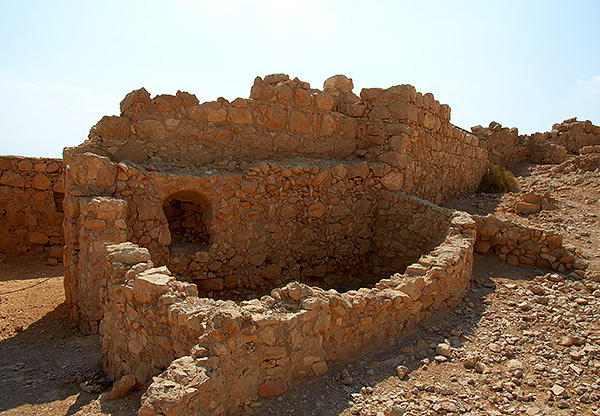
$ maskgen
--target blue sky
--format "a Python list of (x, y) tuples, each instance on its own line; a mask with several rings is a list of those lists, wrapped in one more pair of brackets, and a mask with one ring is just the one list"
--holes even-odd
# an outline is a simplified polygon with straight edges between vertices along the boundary
[(283, 72), (321, 88), (326, 77), (341, 73), (353, 78), (357, 95), (362, 87), (385, 87), (408, 83), (452, 107), (452, 123), (465, 128), (495, 120), (525, 133), (550, 130), (552, 123), (574, 116), (600, 123), (600, 1), (384, 1), (324, 0), (280, 1), (268, 0), (172, 1), (0, 1), (0, 154), (60, 157), (63, 147), (77, 145), (86, 139), (89, 129), (105, 114), (119, 114), (119, 103), (129, 91), (143, 86), (153, 95), (189, 91), (203, 101), (225, 98), (247, 97), (255, 76)]

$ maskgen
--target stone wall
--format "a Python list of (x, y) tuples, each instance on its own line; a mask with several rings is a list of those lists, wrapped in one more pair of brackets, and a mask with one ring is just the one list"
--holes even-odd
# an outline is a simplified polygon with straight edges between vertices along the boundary
[(352, 81), (341, 74), (324, 82), (324, 90), (312, 89), (308, 83), (280, 74), (256, 78), (249, 99), (239, 98), (231, 102), (221, 98), (217, 101), (199, 104), (193, 95), (179, 91), (176, 96), (160, 95), (152, 98), (144, 88), (128, 94), (122, 102), (120, 116), (105, 117), (90, 131), (89, 140), (70, 152), (89, 152), (108, 157), (114, 162), (129, 161), (163, 170), (194, 165), (211, 165), (235, 167), (241, 162), (302, 157), (379, 162), (389, 165), (396, 174), (393, 185), (406, 192), (437, 203), (475, 189), (485, 169), (487, 154), (478, 145), (476, 137), (450, 124), (450, 107), (438, 103), (431, 94), (419, 94), (412, 86), (402, 85), (384, 89), (373, 88), (362, 90), (360, 98), (352, 93)]
[[(157, 378), (146, 394), (141, 414), (234, 414), (259, 397), (272, 397), (283, 393), (297, 380), (324, 373), (332, 361), (347, 359), (399, 336), (416, 323), (429, 317), (433, 311), (455, 304), (462, 296), (471, 276), (473, 246), (475, 239), (475, 223), (467, 214), (447, 212), (448, 225), (440, 246), (422, 256), (402, 274), (395, 274), (380, 280), (373, 289), (364, 288), (343, 293), (293, 282), (271, 291), (270, 295), (240, 303), (195, 297), (195, 286), (176, 280), (166, 268), (153, 268), (148, 251), (130, 243), (107, 246), (100, 274), (108, 281), (109, 293), (101, 326), (104, 360), (111, 374), (117, 377), (132, 373), (141, 384), (177, 359), (170, 368)], [(441, 209), (424, 205), (423, 209), (438, 217)], [(408, 197), (389, 195), (389, 200), (399, 204)], [(194, 373), (190, 380), (172, 379), (178, 375)], [(186, 398), (179, 395), (184, 390)]]
[(516, 128), (504, 128), (498, 123), (492, 121), (487, 129), (480, 126), (472, 127), (472, 132), (478, 137), (480, 145), (487, 150), (490, 163), (497, 164), (509, 169), (519, 162), (526, 160), (540, 164), (559, 164), (566, 160), (568, 153), (577, 154), (584, 146), (600, 145), (600, 126), (595, 126), (589, 121), (577, 121), (575, 117), (553, 125), (551, 132), (539, 133), (534, 133), (530, 135), (519, 135)]
[(0, 156), (0, 255), (11, 257), (28, 253), (32, 254), (47, 253), (49, 264), (55, 264), (62, 259), (62, 255), (64, 242), (62, 229), (64, 188), (62, 174), (62, 160), (58, 159), (36, 158), (31, 158), (12, 156)]
[(486, 216), (474, 216), (477, 224), (478, 241), (475, 245), (475, 251), (481, 254), (495, 254), (502, 260), (510, 264), (554, 270), (563, 272), (574, 269), (575, 258), (573, 253), (563, 247), (562, 235), (556, 233), (530, 228), (505, 220), (501, 220), (490, 214)]
[(479, 146), (478, 137), (454, 126), (450, 122), (450, 106), (438, 103), (431, 94), (421, 94), (409, 85), (400, 85), (385, 89), (373, 88), (361, 90), (362, 103), (366, 108), (364, 114), (359, 120), (359, 139), (357, 153), (368, 159), (373, 159), (389, 165), (396, 174), (393, 180), (395, 186), (407, 193), (439, 204), (453, 197), (475, 191), (487, 165), (487, 151)]

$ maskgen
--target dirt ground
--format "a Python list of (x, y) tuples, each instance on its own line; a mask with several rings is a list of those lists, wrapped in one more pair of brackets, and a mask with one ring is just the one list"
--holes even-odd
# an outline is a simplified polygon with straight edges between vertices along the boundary
[[(500, 195), (478, 194), (448, 202), (447, 206), (479, 214), (494, 213), (501, 217), (560, 232), (589, 265), (586, 275), (549, 273), (545, 271), (510, 266), (490, 256), (476, 256), (473, 282), (463, 302), (456, 308), (438, 313), (434, 318), (385, 347), (349, 362), (332, 364), (327, 375), (298, 384), (283, 396), (262, 402), (253, 415), (365, 415), (377, 416), (418, 415), (600, 415), (600, 282), (600, 223), (600, 171), (557, 172), (555, 167), (522, 165), (515, 170), (521, 188), (519, 192)], [(90, 393), (83, 383), (93, 381), (95, 385), (104, 380), (100, 368), (100, 348), (97, 336), (83, 335), (70, 323), (64, 300), (62, 266), (45, 266), (42, 257), (25, 257), (0, 263), (0, 415), (103, 415), (128, 416), (136, 414), (141, 392), (113, 401), (103, 400), (99, 392)], [(516, 213), (515, 204), (527, 191), (543, 195), (553, 204), (539, 213), (526, 216)]]

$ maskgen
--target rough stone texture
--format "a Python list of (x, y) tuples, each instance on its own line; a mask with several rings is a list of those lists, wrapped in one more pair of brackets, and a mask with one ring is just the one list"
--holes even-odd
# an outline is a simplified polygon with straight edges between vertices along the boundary
[[(352, 81), (343, 75), (337, 75), (325, 81), (323, 91), (310, 88), (309, 84), (282, 74), (255, 79), (249, 99), (239, 98), (231, 102), (221, 98), (214, 102), (199, 104), (193, 95), (180, 92), (175, 96), (161, 95), (152, 99), (144, 88), (128, 94), (121, 104), (121, 116), (105, 117), (91, 129), (88, 141), (69, 152), (80, 153), (90, 152), (107, 157), (114, 162), (128, 161), (142, 163), (151, 168), (167, 164), (171, 167), (212, 164), (235, 167), (240, 161), (279, 160), (302, 156), (344, 160), (382, 161), (398, 174), (390, 184), (403, 191), (437, 203), (475, 189), (485, 168), (487, 155), (478, 145), (476, 137), (450, 124), (450, 107), (438, 103), (431, 94), (421, 94), (407, 84), (384, 89), (373, 88), (362, 90), (360, 98), (352, 93)], [(82, 185), (89, 170), (83, 168), (73, 180)], [(109, 183), (113, 173), (106, 172), (102, 175)]]
[(519, 135), (516, 128), (506, 128), (495, 122), (491, 122), (488, 128), (478, 126), (472, 127), (472, 132), (478, 137), (480, 145), (487, 150), (490, 163), (497, 164), (509, 169), (523, 160), (529, 160), (534, 163), (545, 164), (558, 164), (565, 161), (568, 153), (577, 154), (582, 148), (600, 144), (600, 126), (595, 126), (589, 121), (577, 121), (575, 117), (552, 126), (552, 131), (543, 133), (536, 133), (529, 135)]
[[(105, 359), (109, 370), (118, 377), (130, 373), (142, 382), (171, 363), (164, 373), (153, 379), (153, 383), (145, 396), (140, 414), (229, 414), (239, 412), (252, 400), (282, 394), (296, 380), (324, 373), (328, 362), (348, 358), (400, 335), (416, 323), (430, 316), (433, 311), (456, 303), (461, 297), (471, 275), (473, 244), (475, 240), (475, 222), (466, 214), (443, 210), (447, 215), (447, 229), (444, 240), (429, 253), (422, 256), (402, 274), (395, 274), (379, 281), (373, 289), (364, 288), (341, 293), (293, 282), (271, 291), (270, 295), (240, 303), (194, 297), (195, 286), (174, 280), (153, 283), (162, 294), (158, 299), (149, 303), (135, 295), (138, 280), (157, 274), (148, 262), (131, 265), (113, 260), (124, 245), (107, 246), (102, 275), (111, 281), (105, 315), (100, 328)], [(438, 215), (441, 209), (422, 204), (423, 209)], [(207, 400), (213, 403), (207, 407), (198, 405)], [(413, 204), (420, 205), (419, 200), (410, 199)]]
[(488, 151), (475, 136), (450, 124), (450, 108), (406, 85), (362, 91), (360, 99), (352, 91), (352, 80), (339, 74), (325, 81), (323, 92), (281, 73), (255, 79), (249, 99), (223, 100), (201, 104), (189, 93), (151, 98), (143, 88), (127, 95), (121, 104), (121, 117), (105, 117), (91, 130), (89, 140), (77, 148), (65, 149), (65, 286), (70, 313), (84, 331), (101, 333), (105, 369), (114, 377), (152, 383), (144, 398), (140, 415), (233, 414), (241, 412), (257, 398), (282, 395), (296, 380), (325, 373), (332, 361), (345, 359), (388, 341), (440, 309), (459, 301), (471, 277), (473, 250), (494, 253), (510, 263), (568, 270), (574, 265), (560, 238), (503, 221), (443, 209), (433, 204), (476, 189), (488, 161)]
[(62, 173), (62, 159), (30, 158), (11, 156), (0, 156), (0, 254), (10, 257), (22, 255), (26, 253), (34, 254), (44, 252), (54, 261), (62, 261), (62, 257), (64, 241), (62, 228), (64, 187)]
[(574, 269), (575, 254), (564, 247), (561, 235), (522, 226), (506, 220), (501, 220), (491, 215), (484, 216), (474, 216), (477, 224), (477, 232), (478, 238), (475, 247), (475, 251), (482, 254), (494, 254), (509, 264), (543, 268), (563, 272)]

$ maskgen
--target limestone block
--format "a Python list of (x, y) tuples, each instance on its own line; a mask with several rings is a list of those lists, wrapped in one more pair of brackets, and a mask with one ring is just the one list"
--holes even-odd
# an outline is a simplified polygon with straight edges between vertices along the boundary
[(46, 244), (49, 240), (48, 236), (41, 232), (37, 231), (32, 231), (34, 232), (30, 232), (28, 237), (29, 241), (33, 244), (37, 244), (42, 245)]
[(40, 173), (36, 175), (35, 175), (32, 182), (32, 186), (34, 189), (41, 190), (45, 190), (49, 189), (52, 183), (52, 181), (44, 174)]
[(66, 154), (67, 173), (72, 179), (74, 183), (82, 188), (90, 191), (99, 193), (110, 192), (114, 189), (117, 173), (116, 165), (111, 162), (109, 158), (87, 152), (82, 154), (74, 154), (70, 155)]
[(402, 190), (402, 188), (404, 181), (404, 175), (399, 172), (392, 172), (382, 177), (381, 182), (385, 188), (392, 191), (398, 191)]
[(117, 244), (107, 245), (105, 249), (108, 257), (112, 260), (132, 265), (134, 264), (146, 262), (150, 260), (150, 254), (148, 250), (130, 242), (125, 242)]
[(25, 181), (23, 177), (19, 174), (9, 171), (4, 171), (0, 177), (0, 184), (2, 185), (16, 187), (25, 187)]
[(161, 274), (145, 274), (136, 277), (133, 284), (133, 295), (138, 302), (145, 303), (150, 303), (154, 302), (163, 294), (169, 290), (169, 283), (175, 280), (173, 277)]

